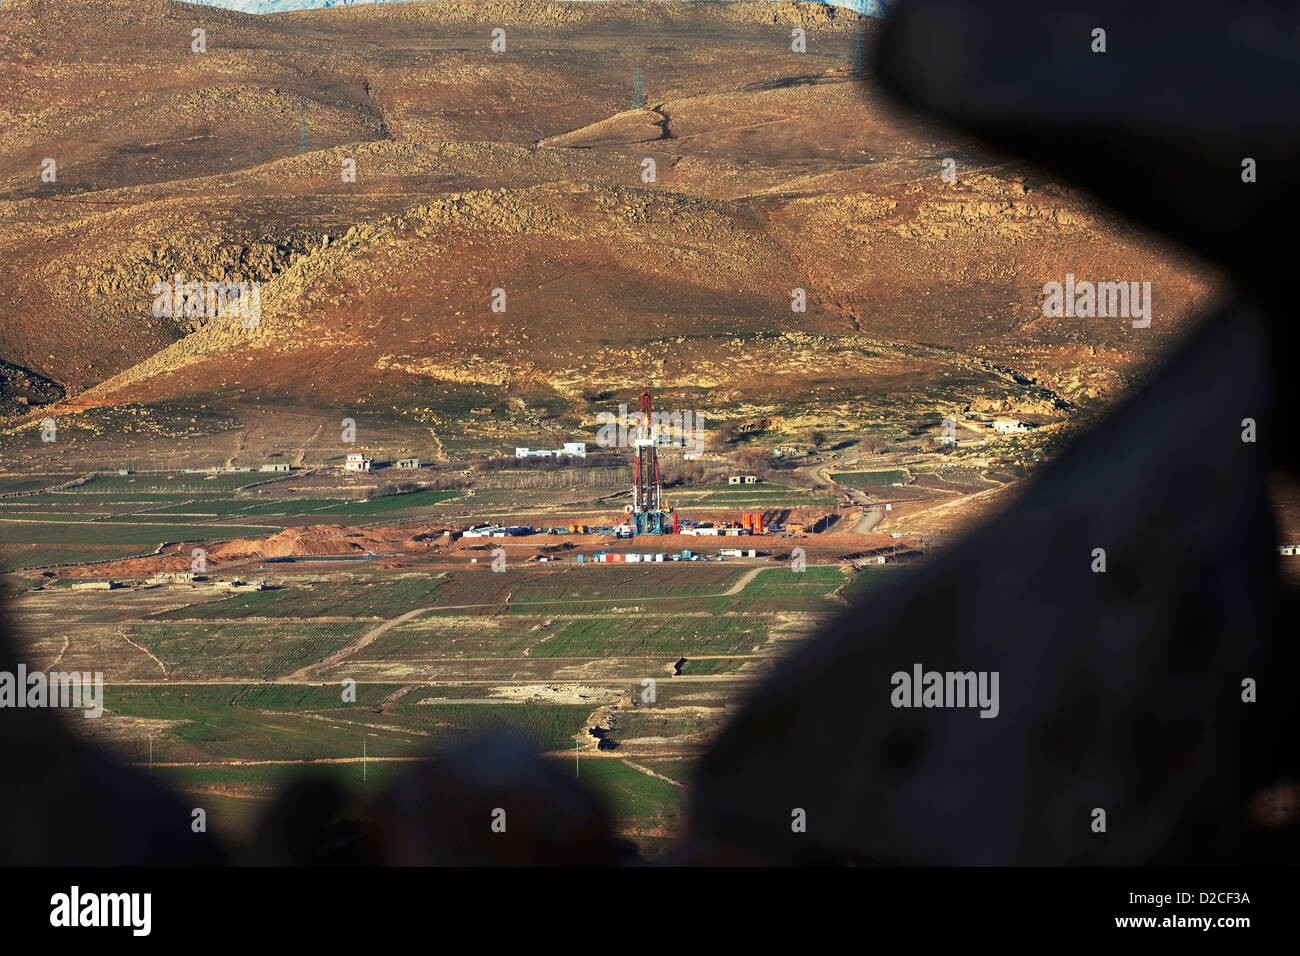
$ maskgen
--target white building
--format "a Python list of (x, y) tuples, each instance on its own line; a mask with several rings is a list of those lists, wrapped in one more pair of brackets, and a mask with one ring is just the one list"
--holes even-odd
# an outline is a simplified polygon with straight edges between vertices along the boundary
[(1022, 433), (1031, 430), (1034, 426), (1017, 419), (998, 419), (993, 422), (993, 430), (1001, 434)]
[(535, 458), (558, 458), (564, 456), (579, 457), (586, 458), (586, 443), (578, 442), (566, 442), (561, 449), (532, 449), (525, 447), (515, 447), (515, 455), (516, 459)]
[(365, 472), (370, 472), (373, 463), (371, 459), (367, 458), (362, 453), (348, 453), (344, 466), (344, 471)]

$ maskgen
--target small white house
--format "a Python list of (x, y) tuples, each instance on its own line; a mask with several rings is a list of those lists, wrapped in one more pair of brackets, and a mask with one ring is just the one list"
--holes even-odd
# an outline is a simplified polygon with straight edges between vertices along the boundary
[(361, 453), (348, 453), (344, 466), (344, 471), (361, 472), (370, 472), (373, 463), (372, 459), (367, 458)]
[(558, 458), (564, 456), (579, 457), (586, 458), (586, 443), (578, 442), (566, 442), (561, 449), (532, 449), (525, 447), (515, 447), (515, 455), (516, 459), (537, 458)]
[(1022, 433), (1031, 430), (1033, 426), (1017, 419), (998, 419), (993, 422), (993, 428), (997, 433), (1002, 434)]

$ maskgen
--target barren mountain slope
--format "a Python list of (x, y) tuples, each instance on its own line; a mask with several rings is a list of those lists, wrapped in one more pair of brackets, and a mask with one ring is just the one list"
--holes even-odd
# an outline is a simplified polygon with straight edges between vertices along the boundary
[[(901, 115), (853, 76), (854, 17), (817, 4), (379, 4), (254, 18), (210, 8), (113, 0), (97, 20), (69, 0), (0, 4), (1, 42), (18, 66), (3, 84), (0, 177), (0, 358), (68, 388), (71, 398), (53, 407), (73, 438), (113, 433), (121, 404), (143, 425), (124, 441), (158, 442), (181, 436), (216, 450), (272, 408), (289, 409), (277, 440), (305, 447), (329, 417), (364, 412), (381, 435), (437, 434), (442, 447), (494, 447), (515, 437), (588, 425), (596, 405), (648, 382), (678, 400), (778, 430), (818, 422), (846, 427), (975, 405), (1056, 414), (1111, 396), (1143, 372), (1185, 328), (1191, 309), (1214, 294), (1214, 278), (1161, 244), (1105, 218), (1086, 197)], [(1043, 319), (1040, 288), (1070, 272), (1084, 279), (1152, 281), (1156, 310), (1151, 329), (1134, 330), (1125, 319)], [(261, 322), (253, 329), (229, 318), (153, 316), (153, 284), (179, 273), (198, 281), (261, 280)], [(807, 29), (807, 53), (791, 52), (792, 27)], [(191, 53), (191, 30), (207, 29), (207, 53)], [(491, 31), (506, 28), (507, 52), (490, 52)], [(41, 181), (44, 157), (58, 161), (58, 182)], [(939, 177), (944, 158), (955, 160), (956, 182)], [(24, 442), (44, 410), (15, 427)]]

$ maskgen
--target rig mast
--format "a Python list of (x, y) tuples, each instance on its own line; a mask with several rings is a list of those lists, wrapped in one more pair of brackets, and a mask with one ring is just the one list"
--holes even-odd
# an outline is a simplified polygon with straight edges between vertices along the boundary
[(677, 520), (671, 509), (665, 507), (657, 451), (657, 438), (649, 390), (646, 386), (642, 392), (634, 441), (636, 456), (633, 479), (633, 502), (619, 527), (633, 534), (665, 534), (677, 532)]

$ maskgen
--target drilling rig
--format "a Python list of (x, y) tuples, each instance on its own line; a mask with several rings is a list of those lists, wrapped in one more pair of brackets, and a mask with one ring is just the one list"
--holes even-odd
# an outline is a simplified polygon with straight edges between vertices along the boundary
[(633, 438), (636, 457), (633, 478), (633, 501), (615, 529), (615, 533), (625, 535), (678, 533), (677, 519), (671, 508), (666, 507), (663, 496), (661, 478), (657, 454), (657, 429), (654, 423), (649, 387), (644, 387), (641, 396), (637, 424)]

